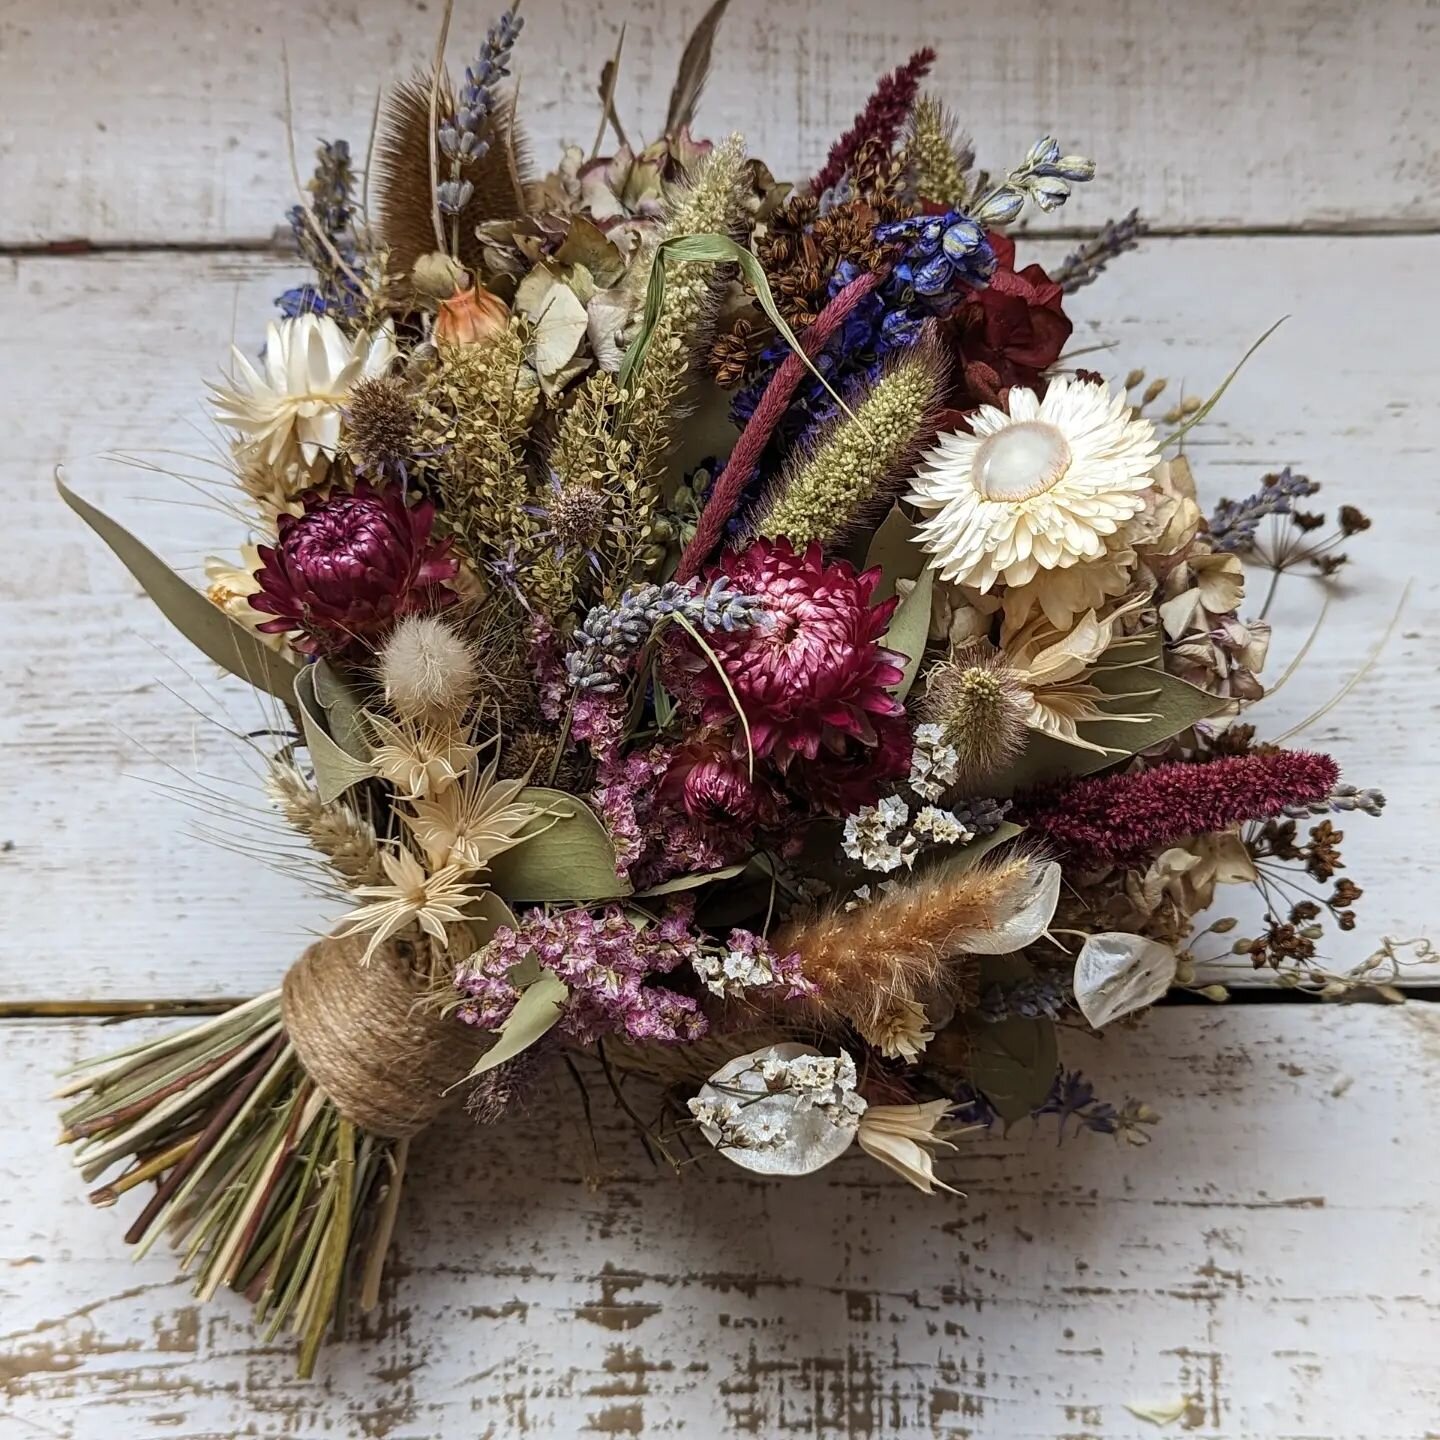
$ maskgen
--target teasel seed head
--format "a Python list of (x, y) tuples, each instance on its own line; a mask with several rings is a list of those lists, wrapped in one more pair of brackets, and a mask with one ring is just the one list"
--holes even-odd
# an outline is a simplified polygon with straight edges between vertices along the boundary
[(975, 786), (1004, 769), (1023, 750), (1027, 736), (1028, 693), (1017, 675), (987, 643), (967, 647), (930, 670), (921, 709), (924, 720), (943, 726), (945, 741), (955, 749), (959, 758), (957, 782), (963, 789)]
[(379, 674), (389, 706), (404, 719), (418, 721), (459, 718), (471, 704), (480, 680), (474, 646), (446, 622), (432, 616), (410, 616), (397, 626), (381, 650)]

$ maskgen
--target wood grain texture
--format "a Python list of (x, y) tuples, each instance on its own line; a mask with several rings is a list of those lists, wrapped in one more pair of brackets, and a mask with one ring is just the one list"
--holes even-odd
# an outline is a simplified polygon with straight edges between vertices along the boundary
[[(259, 801), (242, 745), (212, 717), (243, 733), (270, 722), (251, 694), (210, 676), (99, 543), (54, 498), (50, 469), (63, 460), (74, 483), (198, 579), (204, 555), (235, 548), (238, 524), (178, 483), (96, 459), (106, 449), (204, 453), (212, 438), (202, 402), (204, 376), (217, 375), (232, 328), (252, 350), (270, 303), (291, 273), (265, 257), (230, 254), (1, 260), (0, 423), (9, 437), (0, 468), (16, 534), (3, 579), (7, 685), (1, 695), (5, 851), (0, 854), (0, 906), (26, 920), (0, 933), (0, 999), (236, 995), (270, 986), (314, 930), (335, 914), (257, 860), (186, 836), (187, 827), (243, 840), (254, 834), (248, 810), (243, 827), (190, 813), (164, 785), (190, 793), (224, 776), (247, 807)], [(1265, 471), (1290, 463), (1327, 482), (1330, 504), (1353, 499), (1374, 516), (1375, 529), (1352, 542), (1353, 564), (1302, 671), (1257, 714), (1272, 735), (1303, 719), (1365, 661), (1413, 581), (1397, 634), (1364, 684), (1299, 741), (1334, 751), (1357, 783), (1381, 785), (1392, 799), (1383, 820), (1354, 817), (1346, 826), (1351, 871), (1367, 891), (1357, 932), (1337, 939), (1335, 957), (1355, 964), (1381, 934), (1419, 935), (1432, 923), (1436, 860), (1426, 838), (1440, 795), (1440, 764), (1433, 747), (1415, 741), (1435, 726), (1440, 587), (1433, 565), (1440, 497), (1428, 340), (1440, 322), (1432, 276), (1440, 257), (1440, 237), (1154, 241), (1073, 300), (1077, 348), (1114, 343), (1082, 361), (1116, 374), (1138, 364), (1205, 394), (1274, 318), (1291, 315), (1189, 444), (1206, 495), (1247, 493)], [(1280, 586), (1275, 676), (1310, 631), (1322, 599), (1320, 585), (1296, 576)], [(1051, 260), (1064, 248), (1052, 241), (1033, 252)], [(180, 470), (196, 468), (174, 454), (158, 458)]]
[[(1093, 226), (1134, 204), (1158, 227), (1434, 228), (1440, 216), (1440, 92), (1430, 81), (1440, 59), (1440, 20), (1429, 0), (1357, 6), (1346, 0), (1211, 0), (1189, 5), (1103, 0), (1083, 12), (1037, 0), (988, 7), (899, 0), (887, 4), (736, 1), (729, 14), (700, 116), (702, 132), (740, 121), (779, 175), (810, 175), (883, 73), (924, 43), (941, 52), (935, 83), (979, 139), (983, 163), (1001, 169), (1051, 128), (1101, 163), (1103, 178), (1063, 213), (1065, 224)], [(40, 244), (76, 236), (97, 243), (210, 243), (268, 238), (287, 204), (282, 40), (288, 41), (301, 163), (318, 136), (346, 135), (361, 151), (379, 80), (402, 76), (430, 55), (440, 7), (417, 0), (258, 0), (252, 3), (97, 0), (78, 9), (19, 3), (0, 14), (0, 166), (7, 201), (0, 209), (0, 243)], [(590, 146), (597, 118), (596, 80), (624, 22), (629, 23), (617, 102), (628, 130), (654, 137), (684, 39), (705, 6), (698, 0), (646, 0), (611, 8), (580, 0), (528, 0), (518, 66), (535, 153), (547, 162), (562, 140)], [(469, 0), (457, 6), (452, 55), (461, 64), (493, 12)]]
[(131, 1265), (119, 1241), (131, 1204), (95, 1212), (49, 1142), (55, 1127), (49, 1072), (78, 1053), (123, 1037), (70, 1022), (7, 1025), (0, 1077), (16, 1119), (0, 1140), (0, 1436), (78, 1440), (249, 1435), (413, 1440), (436, 1436), (668, 1435), (976, 1440), (1136, 1440), (1153, 1432), (1124, 1409), (1125, 1401), (1188, 1400), (1177, 1434), (1216, 1440), (1425, 1440), (1440, 1412), (1433, 1343), (1440, 1330), (1440, 1237), (1431, 1136), (1440, 1124), (1440, 1010), (1419, 1005), (1400, 1011), (1354, 1008), (1166, 1012), (1104, 1043), (1076, 1038), (1065, 1049), (1109, 1098), (1143, 1097), (1165, 1115), (1152, 1145), (1138, 1150), (1089, 1134), (1057, 1141), (1053, 1124), (967, 1140), (949, 1172), (970, 1198), (923, 1197), (857, 1153), (805, 1182), (759, 1182), (714, 1157), (682, 1182), (650, 1168), (633, 1134), (597, 1091), (598, 1159), (568, 1084), (519, 1121), (481, 1132), (457, 1117), (417, 1144), (393, 1280), (361, 1343), (327, 1351), (313, 1385), (294, 1382), (286, 1349), (258, 1341), (236, 1296), (198, 1309), (163, 1252)]

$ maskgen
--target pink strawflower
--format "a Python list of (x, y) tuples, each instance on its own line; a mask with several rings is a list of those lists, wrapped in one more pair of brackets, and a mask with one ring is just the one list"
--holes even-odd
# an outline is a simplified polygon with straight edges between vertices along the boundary
[(435, 508), (428, 500), (409, 507), (398, 484), (377, 492), (362, 481), (352, 492), (308, 492), (303, 498), (305, 514), (279, 516), (277, 545), (257, 547), (263, 566), (255, 575), (261, 590), (248, 599), (253, 609), (275, 617), (257, 627), (266, 634), (295, 632), (292, 644), (305, 653), (337, 654), (359, 646), (373, 648), (402, 615), (441, 608), (459, 598), (445, 584), (457, 574), (458, 562), (449, 554), (449, 541), (432, 542)]
[(773, 828), (781, 817), (782, 801), (760, 768), (752, 775), (745, 757), (728, 735), (701, 735), (677, 749), (663, 776), (661, 798), (677, 802), (688, 818), (703, 829)]
[(880, 741), (879, 725), (904, 716), (903, 707), (890, 690), (901, 680), (906, 657), (880, 645), (898, 601), (871, 602), (882, 573), (878, 567), (859, 575), (847, 561), (825, 562), (817, 542), (798, 555), (784, 538), (758, 541), (724, 556), (718, 570), (764, 606), (765, 623), (743, 631), (711, 633), (706, 639), (724, 668), (729, 686), (698, 651), (686, 649), (686, 664), (701, 702), (704, 722), (734, 727), (732, 689), (747, 718), (753, 752), (786, 772), (796, 756), (812, 761), (823, 752), (841, 756), (852, 739), (869, 748)]
[(1041, 791), (1016, 802), (1011, 817), (1074, 853), (1081, 861), (1111, 862), (1150, 855), (1184, 837), (1221, 831), (1245, 821), (1274, 818), (1292, 806), (1305, 806), (1325, 800), (1337, 784), (1340, 770), (1331, 756), (1305, 751), (1275, 751), (1219, 758), (1205, 763), (1165, 763), (1147, 770), (1079, 780)]

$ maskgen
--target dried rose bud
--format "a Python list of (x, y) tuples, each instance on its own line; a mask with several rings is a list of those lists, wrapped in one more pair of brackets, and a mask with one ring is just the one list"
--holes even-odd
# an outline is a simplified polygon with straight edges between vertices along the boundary
[(435, 327), (435, 338), (440, 344), (469, 345), (481, 343), (504, 331), (508, 326), (511, 311), (497, 296), (477, 286), (466, 290), (458, 291), (450, 298), (442, 301)]

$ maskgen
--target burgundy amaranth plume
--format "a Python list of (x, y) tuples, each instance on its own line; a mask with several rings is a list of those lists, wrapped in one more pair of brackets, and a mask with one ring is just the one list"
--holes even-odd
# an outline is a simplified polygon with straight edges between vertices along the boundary
[(1221, 831), (1243, 821), (1274, 818), (1290, 806), (1318, 803), (1334, 790), (1340, 771), (1333, 758), (1316, 752), (1280, 751), (1222, 758), (1206, 763), (1168, 763), (1146, 771), (1081, 780), (1040, 791), (1016, 803), (1012, 817), (1078, 855), (1103, 862), (1142, 856), (1189, 835)]
[(832, 146), (824, 166), (811, 182), (812, 193), (819, 195), (837, 183), (843, 176), (851, 160), (868, 141), (879, 140), (888, 151), (893, 148), (910, 114), (918, 94), (920, 82), (927, 74), (936, 57), (934, 49), (925, 47), (913, 54), (906, 63), (883, 78), (850, 129)]

